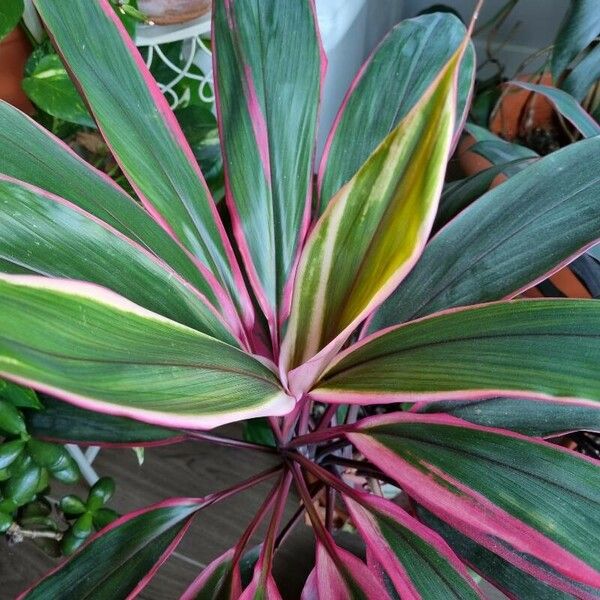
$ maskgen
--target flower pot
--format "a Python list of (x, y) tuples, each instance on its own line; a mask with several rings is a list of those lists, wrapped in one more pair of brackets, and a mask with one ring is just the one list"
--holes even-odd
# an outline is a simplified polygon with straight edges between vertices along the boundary
[[(492, 166), (492, 163), (482, 156), (474, 152), (470, 151), (470, 147), (475, 143), (475, 139), (469, 134), (464, 134), (459, 143), (456, 152), (456, 156), (461, 170), (464, 176), (472, 176)], [(491, 185), (492, 188), (508, 178), (502, 173), (495, 177)]]
[[(556, 113), (551, 103), (542, 95), (514, 86), (508, 86), (504, 91), (492, 113), (490, 119), (489, 127), (492, 132), (509, 141), (518, 140), (525, 141), (525, 144), (538, 150), (538, 145), (544, 145), (544, 137), (548, 148), (543, 154), (558, 148), (552, 145), (553, 140), (559, 136)], [(541, 77), (530, 75), (520, 75), (517, 80), (552, 86), (552, 78), (550, 73), (544, 73)]]
[(25, 34), (20, 27), (18, 27), (0, 42), (0, 99), (4, 100), (13, 105), (21, 110), (30, 114), (34, 113), (34, 108), (24, 93), (21, 86), (25, 64), (31, 51), (31, 46)]
[(197, 18), (209, 12), (211, 7), (211, 0), (139, 0), (138, 5), (139, 10), (157, 25), (169, 25), (183, 23)]

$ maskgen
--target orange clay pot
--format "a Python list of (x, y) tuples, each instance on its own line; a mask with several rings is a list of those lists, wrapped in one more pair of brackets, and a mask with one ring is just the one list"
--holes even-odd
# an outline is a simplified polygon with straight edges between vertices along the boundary
[[(492, 166), (492, 163), (480, 155), (468, 149), (475, 143), (475, 139), (469, 134), (464, 134), (459, 143), (456, 152), (456, 156), (461, 169), (465, 176), (472, 176)], [(496, 176), (493, 181), (491, 187), (498, 185), (508, 178), (502, 173)]]
[[(494, 133), (506, 140), (511, 141), (524, 136), (525, 131), (531, 131), (537, 129), (550, 129), (554, 126), (555, 114), (553, 106), (544, 96), (513, 86), (507, 86), (504, 91), (490, 118), (489, 128)], [(521, 75), (516, 79), (538, 84), (553, 86), (552, 78), (550, 73), (545, 73), (541, 76)]]
[(0, 99), (4, 100), (8, 102), (26, 113), (31, 114), (34, 112), (34, 108), (24, 93), (21, 86), (25, 64), (31, 51), (31, 46), (25, 34), (20, 27), (18, 27), (0, 42)]

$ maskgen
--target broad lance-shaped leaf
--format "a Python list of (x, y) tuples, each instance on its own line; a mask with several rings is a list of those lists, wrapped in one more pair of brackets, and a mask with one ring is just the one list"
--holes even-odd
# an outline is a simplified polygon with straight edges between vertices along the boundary
[(67, 201), (32, 186), (0, 175), (0, 257), (42, 275), (89, 281), (109, 288), (148, 309), (236, 346), (236, 340), (214, 308), (208, 304), (205, 298), (161, 260), (111, 227)]
[(600, 411), (597, 406), (581, 405), (569, 402), (534, 400), (526, 398), (491, 398), (478, 401), (453, 401), (424, 403), (417, 403), (412, 407), (411, 412), (422, 413), (446, 413), (476, 424), (510, 430), (534, 437), (550, 437), (574, 431), (591, 431), (600, 432)]
[(335, 196), (309, 236), (301, 257), (295, 284), (291, 315), (282, 348), (281, 366), (286, 371), (312, 360), (290, 375), (290, 389), (297, 394), (306, 390), (332, 355), (337, 351), (360, 321), (387, 297), (410, 270), (418, 258), (429, 234), (436, 211), (452, 137), (456, 99), (455, 78), (468, 37), (443, 68), (421, 99), (376, 150), (355, 175)]
[(487, 193), (468, 207), (437, 233), (427, 245), (417, 265), (394, 293), (374, 315), (368, 330), (373, 331), (452, 307), (470, 305), (514, 296), (543, 280), (599, 241), (600, 219), (600, 136), (578, 142), (543, 158)]
[(417, 415), (404, 412), (364, 419), (346, 435), (360, 452), (399, 484), (407, 494), (455, 529), (529, 573), (552, 586), (582, 598), (597, 597), (590, 590), (600, 586), (600, 562), (595, 543), (600, 533), (600, 470), (597, 462), (560, 447), (511, 432), (474, 425), (447, 415)]
[(322, 74), (326, 65), (316, 27), (313, 0), (217, 0), (214, 4), (213, 39), (216, 79), (217, 104), (226, 178), (226, 199), (232, 215), (234, 232), (250, 279), (258, 300), (273, 327), (277, 327), (279, 312), (284, 318), (289, 310), (290, 278), (296, 265), (299, 248), (307, 230), (311, 204), (313, 151)]
[[(465, 35), (465, 27), (459, 19), (448, 13), (436, 13), (405, 20), (392, 29), (364, 64), (349, 89), (326, 142), (319, 170), (318, 184), (320, 196), (320, 211), (324, 211), (331, 198), (357, 171), (384, 138), (388, 135), (419, 101), (437, 75), (460, 45)], [(456, 117), (454, 129), (455, 138), (462, 127), (470, 99), (474, 74), (475, 59), (473, 47), (470, 43), (458, 71)]]
[(551, 60), (551, 71), (556, 84), (559, 80), (571, 61), (595, 39), (600, 33), (600, 13), (597, 0), (570, 0), (570, 6), (554, 42)]
[[(529, 163), (530, 159), (518, 159), (495, 164), (480, 172), (460, 180), (447, 183), (441, 196), (435, 222), (432, 230), (436, 232), (464, 209), (488, 191), (495, 179), (500, 175), (510, 175), (513, 169), (521, 170)], [(473, 151), (471, 146), (468, 151)]]
[(482, 597), (463, 564), (441, 538), (392, 502), (370, 494), (363, 494), (364, 505), (344, 495), (344, 499), (353, 521), (368, 548), (391, 581), (394, 588), (401, 598), (408, 600), (418, 600), (422, 598), (429, 600), (455, 598), (475, 600)]
[(252, 578), (253, 570), (259, 556), (260, 546), (256, 546), (243, 554), (234, 570), (233, 563), (235, 547), (229, 550), (210, 563), (190, 585), (178, 600), (231, 600), (239, 598), (243, 586), (250, 582)]
[(600, 135), (600, 126), (582, 107), (575, 99), (566, 92), (560, 89), (550, 86), (521, 81), (509, 81), (508, 85), (516, 86), (545, 96), (554, 106), (558, 112), (575, 126), (585, 138)]
[(536, 398), (557, 398), (600, 408), (600, 300), (543, 299), (501, 302), (447, 311), (369, 336), (340, 354), (311, 393), (311, 397), (329, 402), (378, 404), (383, 402), (489, 398), (498, 396)]
[(45, 600), (52, 598), (76, 599), (93, 597), (98, 600), (114, 600), (118, 598), (133, 598), (144, 588), (160, 566), (172, 553), (187, 529), (195, 512), (203, 507), (203, 499), (179, 498), (169, 500), (126, 515), (115, 521), (96, 535), (71, 558), (48, 575), (33, 587), (19, 596), (18, 600)]
[(458, 532), (421, 506), (417, 506), (417, 513), (420, 520), (440, 534), (461, 558), (466, 563), (497, 588), (512, 598), (519, 600), (575, 600), (573, 595), (557, 590), (535, 577), (519, 569), (510, 563)]
[[(59, 139), (55, 137), (28, 117), (7, 103), (0, 101), (0, 142), (3, 146), (10, 147), (11, 151), (0, 153), (0, 172), (50, 192), (71, 202), (114, 228), (164, 261), (195, 287), (234, 324), (238, 322), (233, 305), (208, 269), (199, 270), (200, 263), (194, 261), (188, 253), (140, 206), (107, 176), (84, 161)], [(0, 270), (6, 272), (7, 268), (0, 257)]]
[(600, 78), (600, 45), (596, 45), (593, 49), (580, 60), (570, 71), (560, 86), (563, 90), (571, 95), (578, 101), (582, 101), (590, 89)]
[(259, 361), (238, 349), (144, 309), (107, 289), (88, 283), (31, 276), (5, 276), (0, 276), (0, 375), (59, 397), (83, 408), (171, 427), (209, 428), (228, 422), (259, 416), (285, 414), (293, 407), (294, 401), (282, 391), (273, 373)]
[(230, 293), (248, 323), (252, 323), (252, 309), (239, 268), (215, 206), (196, 161), (176, 119), (130, 38), (107, 0), (75, 0), (65, 3), (48, 0), (35, 0), (34, 4), (89, 105), (92, 115), (120, 165), (145, 206), (155, 219), (203, 263)]
[(104, 414), (83, 409), (63, 401), (44, 395), (42, 410), (30, 410), (25, 413), (28, 432), (33, 436), (62, 443), (75, 443), (87, 445), (142, 447), (173, 443), (184, 440), (185, 436), (180, 432), (121, 417)]
[(321, 542), (317, 540), (315, 566), (308, 577), (300, 600), (391, 600), (382, 584), (361, 560), (349, 552), (337, 546), (330, 540), (329, 547), (334, 556), (327, 551)]
[(234, 553), (234, 549), (232, 548), (205, 567), (201, 573), (192, 583), (180, 598), (180, 600), (231, 600), (238, 597), (241, 594), (239, 580), (233, 583), (233, 571), (232, 564)]

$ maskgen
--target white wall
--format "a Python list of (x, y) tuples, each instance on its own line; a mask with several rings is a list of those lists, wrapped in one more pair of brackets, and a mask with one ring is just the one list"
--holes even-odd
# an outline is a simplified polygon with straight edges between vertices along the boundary
[[(551, 44), (554, 37), (570, 3), (570, 0), (520, 0), (498, 33), (497, 40), (504, 41), (509, 37), (507, 44), (498, 52), (498, 58), (507, 66), (506, 75), (510, 77), (521, 62), (536, 51)], [(441, 0), (441, 2), (454, 8), (460, 13), (464, 20), (468, 21), (475, 5), (475, 0)], [(438, 0), (404, 0), (404, 17), (414, 16), (420, 11), (434, 4)], [(507, 0), (485, 0), (480, 17), (479, 23), (484, 23), (496, 13), (505, 4)], [(485, 55), (485, 39), (476, 39), (475, 43), (479, 60)], [(537, 67), (540, 62), (531, 64)]]

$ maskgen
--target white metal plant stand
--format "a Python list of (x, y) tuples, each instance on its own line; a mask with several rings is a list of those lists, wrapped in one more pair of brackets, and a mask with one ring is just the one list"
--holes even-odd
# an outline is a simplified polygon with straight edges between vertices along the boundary
[[(205, 37), (210, 33), (211, 23), (210, 15), (204, 15), (183, 25), (164, 26), (148, 25), (138, 25), (134, 40), (137, 46), (147, 48), (146, 64), (149, 68), (157, 61), (162, 61), (173, 73), (173, 78), (169, 81), (161, 81), (157, 82), (162, 92), (168, 100), (171, 108), (175, 108), (189, 99), (180, 97), (174, 87), (185, 78), (200, 82), (198, 92), (201, 100), (209, 104), (214, 103), (214, 95), (212, 85), (212, 55)], [(183, 66), (176, 65), (167, 57), (161, 48), (162, 44), (183, 41)], [(192, 71), (193, 66), (199, 67), (203, 74), (198, 74)]]

